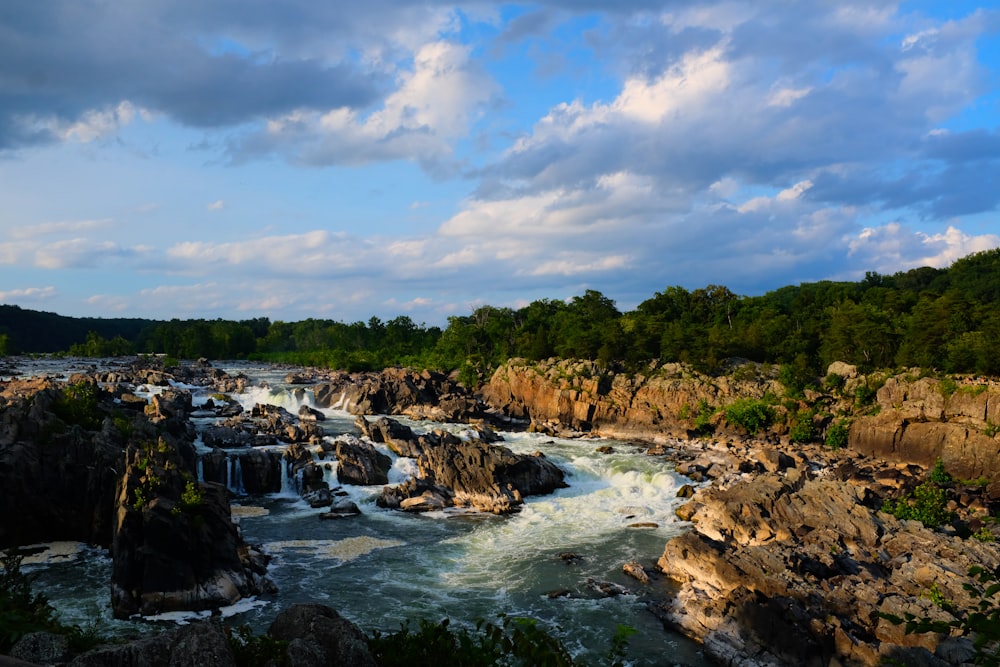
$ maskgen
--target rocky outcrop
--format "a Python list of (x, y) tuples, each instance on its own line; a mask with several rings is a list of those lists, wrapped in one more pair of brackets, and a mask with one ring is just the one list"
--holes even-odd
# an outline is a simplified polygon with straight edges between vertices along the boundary
[[(593, 432), (604, 436), (664, 443), (675, 437), (689, 437), (708, 430), (719, 436), (786, 441), (796, 412), (813, 415), (839, 414), (849, 426), (848, 446), (867, 455), (930, 467), (940, 458), (951, 474), (964, 479), (987, 478), (994, 499), (1000, 496), (1000, 385), (984, 378), (922, 377), (918, 369), (899, 375), (862, 375), (852, 366), (838, 362), (830, 365), (827, 376), (841, 379), (827, 392), (807, 391), (800, 401), (773, 401), (774, 422), (758, 434), (750, 434), (737, 424), (727, 424), (724, 408), (738, 400), (785, 396), (786, 388), (757, 365), (746, 363), (721, 376), (705, 376), (681, 364), (651, 364), (643, 373), (629, 374), (607, 372), (594, 362), (564, 360), (533, 363), (515, 359), (499, 367), (481, 393), (490, 408), (529, 422), (531, 430), (565, 435), (569, 431)], [(833, 420), (829, 417), (812, 416), (814, 432), (820, 436)]]
[[(929, 599), (932, 588), (961, 609), (973, 604), (965, 585), (970, 565), (994, 569), (1000, 566), (1000, 552), (994, 544), (933, 531), (914, 521), (901, 521), (878, 510), (882, 503), (879, 471), (889, 469), (883, 464), (868, 475), (859, 475), (857, 454), (838, 462), (792, 460), (794, 464), (768, 473), (754, 457), (720, 474), (714, 483), (699, 490), (677, 515), (692, 522), (692, 530), (669, 541), (657, 565), (675, 584), (675, 592), (657, 605), (657, 612), (668, 624), (704, 643), (706, 653), (721, 664), (761, 666), (800, 664), (877, 665), (892, 659), (904, 664), (942, 665), (955, 664), (948, 655), (968, 655), (968, 640), (947, 640), (939, 635), (909, 635), (881, 615), (947, 618)], [(822, 477), (810, 473), (820, 466)]]
[[(84, 653), (68, 663), (72, 667), (175, 667), (181, 665), (203, 665), (215, 667), (234, 667), (239, 664), (230, 639), (233, 632), (215, 620), (199, 622), (158, 633), (130, 642), (103, 646)], [(300, 603), (280, 612), (267, 631), (267, 637), (275, 642), (286, 642), (280, 664), (290, 667), (314, 667), (318, 665), (348, 665), (362, 667), (373, 667), (377, 664), (360, 629), (328, 606)]]
[(366, 486), (377, 485), (383, 485), (388, 483), (388, 472), (391, 466), (391, 459), (377, 450), (370, 444), (359, 439), (352, 435), (343, 435), (335, 438), (336, 455), (338, 462), (337, 475), (338, 481), (342, 484), (362, 485)]
[(865, 454), (930, 467), (939, 459), (952, 475), (964, 479), (987, 479), (993, 498), (1000, 498), (1000, 441), (996, 437), (1000, 420), (1000, 386), (986, 380), (957, 382), (952, 379), (921, 378), (912, 380), (903, 375), (886, 379), (876, 396), (877, 414), (858, 417), (850, 429), (849, 447)]
[[(381, 506), (420, 511), (440, 509), (451, 506), (464, 507), (501, 514), (514, 511), (522, 504), (524, 496), (547, 494), (565, 486), (563, 471), (540, 453), (529, 455), (516, 454), (506, 447), (488, 444), (479, 440), (462, 440), (449, 433), (437, 432), (416, 436), (409, 432), (416, 439), (405, 446), (406, 450), (416, 453), (418, 475), (399, 486), (385, 488), (378, 501)], [(386, 420), (385, 428), (393, 430), (392, 420)]]
[(513, 359), (497, 369), (482, 391), (483, 400), (491, 407), (507, 415), (541, 425), (552, 423), (580, 431), (593, 431), (610, 437), (639, 438), (654, 441), (687, 435), (692, 425), (691, 418), (701, 402), (716, 408), (742, 397), (760, 398), (769, 392), (780, 395), (782, 386), (774, 379), (749, 373), (748, 379), (736, 379), (730, 376), (713, 377), (701, 374), (682, 364), (651, 364), (646, 372), (633, 375), (604, 371), (595, 361), (561, 360), (530, 364), (521, 359)]
[(5, 518), (0, 524), (0, 548), (56, 540), (76, 540), (107, 546), (112, 540), (116, 481), (123, 466), (125, 437), (121, 429), (132, 429), (132, 416), (122, 414), (116, 424), (101, 406), (111, 399), (95, 384), (82, 384), (78, 393), (72, 393), (67, 386), (46, 380), (7, 382), (0, 396), (0, 512)]
[(185, 445), (162, 438), (158, 442), (130, 448), (127, 465), (118, 486), (116, 522), (112, 551), (113, 562), (111, 582), (112, 608), (116, 617), (125, 618), (135, 614), (152, 615), (169, 611), (210, 609), (232, 604), (245, 596), (273, 592), (273, 586), (266, 577), (266, 558), (244, 544), (231, 517), (227, 490), (221, 485), (197, 483), (184, 465), (179, 449)]
[(388, 368), (379, 373), (332, 373), (327, 382), (317, 385), (314, 389), (316, 403), (322, 407), (336, 407), (357, 415), (382, 414), (406, 415), (416, 419), (457, 422), (466, 422), (487, 418), (483, 407), (467, 390), (444, 374), (429, 371), (415, 372), (399, 368)]

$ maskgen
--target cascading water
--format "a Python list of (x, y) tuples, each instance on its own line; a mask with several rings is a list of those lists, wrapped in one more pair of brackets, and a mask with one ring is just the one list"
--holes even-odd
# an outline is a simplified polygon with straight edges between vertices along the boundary
[[(695, 644), (665, 630), (645, 607), (654, 591), (624, 576), (621, 564), (636, 560), (650, 568), (668, 539), (685, 529), (675, 516), (677, 486), (683, 482), (663, 461), (648, 456), (624, 443), (558, 439), (523, 433), (503, 433), (505, 446), (522, 453), (541, 451), (565, 471), (569, 487), (548, 496), (528, 497), (520, 513), (502, 517), (457, 511), (412, 515), (375, 507), (381, 487), (343, 487), (363, 513), (358, 517), (336, 521), (317, 521), (318, 512), (300, 499), (289, 461), (282, 460), (281, 493), (264, 496), (244, 496), (240, 457), (231, 454), (220, 469), (230, 490), (239, 495), (237, 518), (246, 540), (262, 545), (273, 557), (269, 571), (280, 591), (276, 597), (231, 619), (264, 631), (279, 609), (305, 600), (330, 605), (367, 631), (395, 632), (406, 619), (451, 620), (457, 624), (473, 624), (477, 619), (496, 620), (497, 613), (537, 618), (587, 664), (600, 664), (620, 623), (639, 630), (629, 641), (628, 658), (631, 665), (707, 665)], [(65, 621), (86, 626), (95, 619), (112, 626), (106, 589), (110, 564), (107, 558), (91, 561), (83, 578), (70, 563), (53, 564), (39, 573), (38, 586), (51, 598)], [(264, 401), (294, 410), (311, 396), (272, 388), (256, 388), (236, 398), (247, 407)], [(324, 408), (326, 434), (353, 432), (354, 416)], [(394, 456), (383, 444), (376, 447), (393, 458), (389, 483), (399, 483), (415, 472), (415, 461)], [(607, 598), (596, 593), (589, 582), (609, 582), (629, 589), (634, 593)], [(467, 426), (407, 422), (418, 430), (443, 427), (460, 434)], [(334, 464), (325, 473), (332, 488), (337, 486)], [(594, 450), (603, 443), (614, 447), (613, 454), (599, 454)], [(267, 377), (274, 388), (281, 378)]]

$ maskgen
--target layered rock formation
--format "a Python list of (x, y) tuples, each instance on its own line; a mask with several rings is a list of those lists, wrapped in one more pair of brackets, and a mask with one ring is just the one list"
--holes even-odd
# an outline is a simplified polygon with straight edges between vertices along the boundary
[(611, 437), (640, 438), (652, 441), (687, 435), (691, 425), (690, 414), (703, 401), (712, 406), (720, 406), (739, 398), (761, 398), (767, 394), (781, 394), (782, 386), (775, 380), (752, 373), (745, 380), (728, 376), (712, 377), (701, 374), (682, 364), (652, 364), (646, 373), (631, 375), (604, 371), (596, 362), (573, 360), (550, 361), (530, 364), (520, 359), (514, 359), (499, 367), (482, 390), (483, 399), (489, 406), (515, 418), (527, 420), (538, 426), (548, 422), (580, 431), (593, 431)]
[(316, 385), (314, 391), (316, 403), (322, 407), (336, 407), (357, 415), (384, 414), (406, 415), (415, 419), (425, 419), (438, 421), (465, 422), (487, 418), (482, 406), (467, 390), (444, 374), (429, 371), (415, 372), (399, 368), (388, 368), (379, 373), (332, 373), (326, 381)]
[(975, 564), (992, 570), (1000, 566), (1000, 552), (994, 544), (933, 531), (914, 521), (901, 521), (877, 509), (882, 503), (877, 473), (870, 483), (860, 476), (844, 477), (844, 473), (858, 470), (854, 461), (829, 466), (823, 453), (800, 458), (782, 471), (751, 473), (732, 471), (698, 492), (677, 513), (694, 524), (691, 531), (668, 542), (657, 566), (678, 586), (656, 610), (668, 624), (703, 642), (707, 653), (723, 665), (877, 665), (891, 659), (906, 664), (941, 665), (958, 664), (971, 656), (971, 641), (933, 635), (905, 634), (903, 626), (893, 624), (882, 615), (950, 618), (932, 602), (930, 590), (962, 609), (974, 604), (966, 588), (969, 568)]
[(451, 506), (464, 507), (501, 514), (514, 511), (522, 504), (524, 496), (546, 494), (566, 486), (562, 471), (540, 453), (529, 455), (516, 454), (506, 447), (492, 445), (478, 439), (464, 440), (442, 430), (417, 436), (409, 429), (388, 418), (381, 418), (371, 425), (362, 417), (357, 421), (362, 432), (377, 442), (386, 442), (401, 455), (417, 458), (418, 475), (397, 487), (386, 487), (378, 501), (381, 506), (414, 511), (436, 510)]
[[(515, 359), (500, 367), (481, 392), (488, 405), (514, 417), (529, 420), (539, 430), (551, 422), (558, 428), (592, 432), (605, 436), (658, 442), (694, 435), (695, 417), (704, 409), (705, 425), (719, 436), (746, 437), (746, 430), (725, 421), (724, 408), (739, 399), (772, 399), (776, 420), (756, 437), (771, 440), (787, 439), (789, 426), (789, 402), (777, 400), (786, 394), (784, 385), (751, 363), (736, 367), (730, 375), (708, 377), (680, 364), (652, 364), (645, 373), (630, 375), (603, 371), (595, 362), (562, 360), (532, 364)], [(1000, 391), (1000, 385), (985, 378), (923, 378), (917, 370), (893, 376), (882, 374), (860, 375), (854, 367), (837, 362), (827, 372), (842, 379), (837, 388), (825, 393), (807, 391), (803, 400), (791, 401), (796, 410), (817, 413), (819, 437), (832, 421), (830, 415), (838, 414), (850, 424), (848, 446), (867, 455), (930, 467), (940, 458), (949, 472), (964, 479), (986, 478), (993, 486), (993, 496), (1000, 498)], [(861, 400), (866, 394), (874, 394), (874, 401)]]

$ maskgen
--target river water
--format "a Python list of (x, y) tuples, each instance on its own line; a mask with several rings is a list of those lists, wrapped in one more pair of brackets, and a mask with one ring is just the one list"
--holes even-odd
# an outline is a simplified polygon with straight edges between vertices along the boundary
[[(247, 541), (261, 545), (273, 558), (269, 571), (280, 592), (272, 599), (251, 599), (224, 611), (228, 623), (264, 630), (279, 610), (297, 602), (312, 601), (329, 605), (367, 631), (395, 632), (407, 619), (449, 620), (462, 625), (481, 619), (496, 622), (499, 614), (537, 618), (545, 629), (559, 637), (583, 664), (602, 664), (619, 624), (637, 629), (629, 640), (627, 655), (630, 664), (699, 666), (708, 664), (696, 644), (665, 629), (646, 607), (663, 582), (644, 586), (622, 573), (622, 563), (636, 560), (650, 569), (669, 539), (687, 528), (675, 518), (677, 488), (684, 482), (666, 461), (645, 455), (640, 448), (613, 440), (561, 439), (532, 434), (503, 432), (504, 445), (519, 453), (541, 451), (564, 470), (569, 487), (548, 496), (528, 497), (521, 512), (503, 517), (455, 510), (416, 515), (377, 508), (374, 501), (382, 487), (343, 487), (363, 511), (359, 517), (325, 521), (293, 492), (290, 479), (284, 492), (262, 496), (233, 495), (234, 515)], [(83, 625), (94, 623), (110, 631), (187, 621), (183, 614), (154, 621), (115, 621), (110, 617), (109, 588), (110, 559), (105, 551), (83, 545), (63, 544), (28, 559), (24, 567), (38, 575), (36, 588), (48, 596), (65, 622)], [(236, 364), (222, 367), (265, 383), (237, 397), (248, 409), (257, 403), (272, 403), (295, 412), (302, 403), (311, 404), (311, 393), (283, 385), (285, 371)], [(326, 434), (354, 433), (354, 415), (324, 408)], [(390, 482), (405, 479), (414, 464), (378, 446), (394, 459)], [(465, 426), (400, 420), (418, 431), (444, 427), (461, 435)], [(596, 592), (590, 582), (603, 582), (629, 589), (625, 594), (606, 597)], [(613, 454), (595, 452), (602, 445), (612, 446)], [(230, 489), (238, 493), (240, 484), (230, 481)], [(331, 486), (336, 486), (335, 471), (330, 470)], [(195, 395), (195, 404), (208, 397)]]

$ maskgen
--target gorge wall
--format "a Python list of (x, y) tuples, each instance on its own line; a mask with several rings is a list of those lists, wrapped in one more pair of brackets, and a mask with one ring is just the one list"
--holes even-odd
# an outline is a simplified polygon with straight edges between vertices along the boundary
[(727, 422), (725, 408), (740, 399), (769, 400), (776, 417), (756, 438), (788, 442), (790, 425), (804, 414), (814, 422), (815, 438), (822, 441), (826, 431), (835, 423), (848, 426), (847, 446), (864, 454), (929, 467), (940, 459), (953, 476), (964, 479), (988, 478), (993, 496), (1000, 496), (1000, 443), (995, 436), (1000, 430), (1000, 384), (987, 378), (923, 377), (917, 369), (894, 375), (883, 373), (865, 376), (847, 364), (832, 364), (827, 378), (836, 378), (825, 391), (805, 391), (800, 398), (790, 399), (774, 368), (747, 363), (731, 368), (727, 375), (708, 376), (681, 364), (652, 364), (639, 374), (605, 372), (595, 362), (566, 360), (531, 363), (516, 358), (498, 368), (482, 391), (483, 400), (493, 408), (531, 422), (531, 429), (566, 428), (612, 437), (662, 443), (671, 438), (710, 434), (714, 437), (742, 438), (750, 435), (742, 426)]

